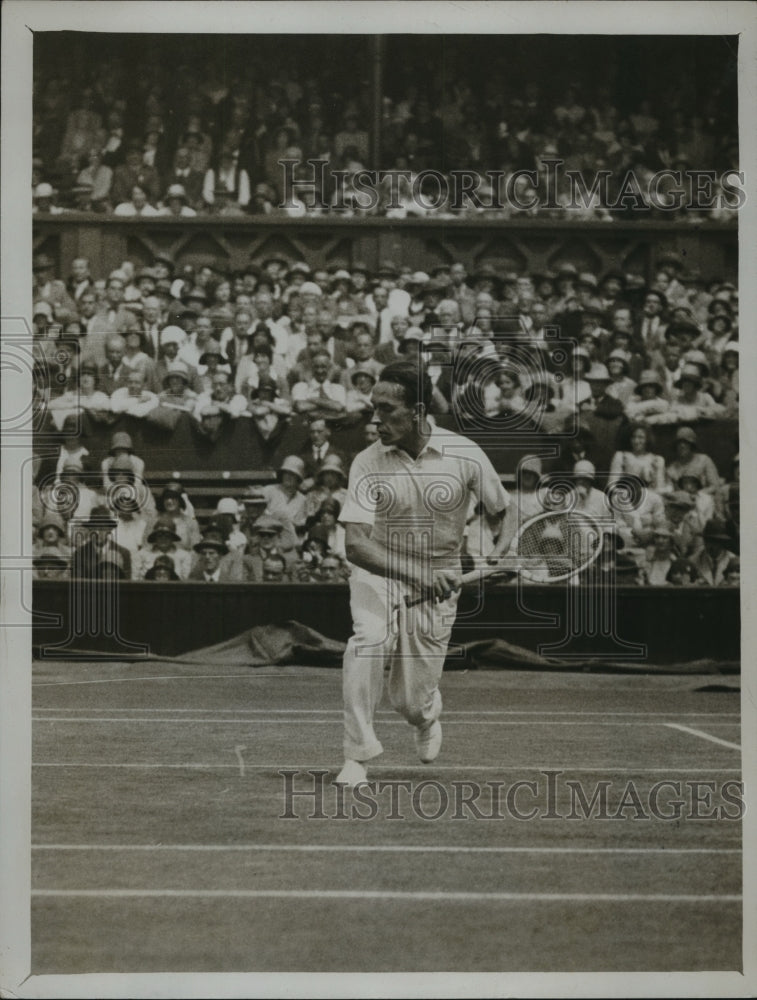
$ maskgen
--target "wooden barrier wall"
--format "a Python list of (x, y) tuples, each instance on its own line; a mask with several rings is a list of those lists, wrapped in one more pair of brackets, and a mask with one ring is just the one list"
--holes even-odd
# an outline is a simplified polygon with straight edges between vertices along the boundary
[(736, 223), (625, 222), (580, 222), (565, 220), (425, 219), (347, 218), (335, 216), (304, 218), (275, 217), (170, 219), (165, 217), (134, 219), (68, 213), (62, 216), (35, 217), (33, 224), (33, 252), (47, 252), (56, 262), (58, 276), (69, 275), (71, 261), (78, 256), (88, 257), (95, 277), (104, 277), (128, 258), (138, 266), (148, 266), (158, 252), (169, 253), (179, 265), (218, 261), (230, 268), (241, 268), (251, 260), (258, 263), (275, 251), (293, 261), (302, 259), (314, 267), (335, 264), (345, 267), (360, 260), (373, 269), (383, 260), (428, 271), (437, 264), (461, 261), (470, 269), (487, 261), (509, 270), (536, 273), (570, 261), (580, 269), (600, 273), (612, 269), (631, 270), (652, 279), (656, 260), (663, 252), (676, 251), (685, 259), (687, 268), (698, 268), (706, 278), (738, 280), (738, 233)]
[[(110, 651), (116, 658), (139, 652), (131, 643), (155, 655), (173, 656), (222, 641), (253, 627), (295, 620), (337, 640), (347, 640), (351, 627), (347, 587), (343, 584), (282, 584), (120, 583), (110, 628), (100, 628), (95, 635), (75, 635), (72, 601), (77, 599), (75, 588), (61, 581), (36, 581), (33, 588), (33, 644), (45, 657), (63, 659), (74, 650)], [(616, 624), (607, 636), (600, 628), (580, 627), (572, 637), (567, 596), (576, 587), (512, 586), (485, 589), (482, 600), (466, 592), (461, 598), (452, 644), (501, 637), (512, 643), (550, 655), (584, 657), (588, 654), (639, 665), (678, 663), (705, 658), (738, 661), (740, 649), (740, 591), (735, 588), (618, 587), (616, 593)]]

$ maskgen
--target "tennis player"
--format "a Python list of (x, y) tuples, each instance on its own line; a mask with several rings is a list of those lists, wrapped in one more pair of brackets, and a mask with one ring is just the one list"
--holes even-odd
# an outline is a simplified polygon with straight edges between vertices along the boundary
[[(351, 466), (347, 498), (339, 518), (345, 528), (346, 555), (351, 565), (350, 594), (354, 631), (344, 655), (343, 674), (345, 764), (334, 782), (351, 787), (367, 780), (366, 763), (384, 752), (372, 725), (382, 695), (385, 667), (390, 667), (389, 692), (392, 705), (414, 728), (415, 745), (421, 762), (430, 763), (438, 756), (442, 743), (440, 682), (461, 584), (460, 557), (470, 500), (481, 503), (501, 527), (510, 500), (488, 458), (475, 443), (460, 435), (428, 424), (425, 401), (431, 398), (431, 379), (415, 362), (399, 361), (385, 366), (371, 394), (378, 440), (357, 455)], [(489, 560), (493, 561), (509, 548), (514, 530), (501, 531)], [(409, 607), (408, 603), (420, 597), (428, 599)]]

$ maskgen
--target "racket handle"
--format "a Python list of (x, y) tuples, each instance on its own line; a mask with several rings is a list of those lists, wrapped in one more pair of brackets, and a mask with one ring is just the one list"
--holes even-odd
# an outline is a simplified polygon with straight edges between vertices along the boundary
[(411, 599), (409, 596), (405, 596), (404, 601), (407, 608), (411, 608), (432, 600), (434, 599), (434, 595), (433, 591), (429, 591), (420, 596)]
[[(435, 595), (433, 591), (429, 591), (418, 597), (410, 599), (407, 595), (404, 600), (404, 601), (407, 608), (411, 608), (435, 599)], [(442, 599), (446, 599), (450, 597), (454, 591), (447, 591)]]

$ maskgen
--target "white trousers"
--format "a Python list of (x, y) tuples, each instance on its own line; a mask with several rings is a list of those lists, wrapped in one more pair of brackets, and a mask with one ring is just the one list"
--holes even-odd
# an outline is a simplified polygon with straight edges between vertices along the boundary
[(397, 583), (353, 567), (350, 576), (350, 601), (355, 632), (348, 642), (343, 661), (344, 757), (364, 762), (382, 753), (383, 749), (372, 724), (383, 693), (385, 667), (389, 667), (389, 694), (392, 705), (412, 726), (423, 728), (435, 721), (441, 713), (442, 701), (439, 686), (458, 599), (456, 592), (443, 602), (428, 601), (408, 609), (403, 600), (409, 589)]

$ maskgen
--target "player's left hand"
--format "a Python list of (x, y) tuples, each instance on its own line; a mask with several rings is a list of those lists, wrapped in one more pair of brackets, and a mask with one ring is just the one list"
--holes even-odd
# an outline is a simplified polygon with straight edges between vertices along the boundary
[(438, 601), (446, 600), (453, 593), (460, 589), (461, 585), (462, 575), (459, 569), (434, 570), (433, 588), (434, 592), (434, 598)]

